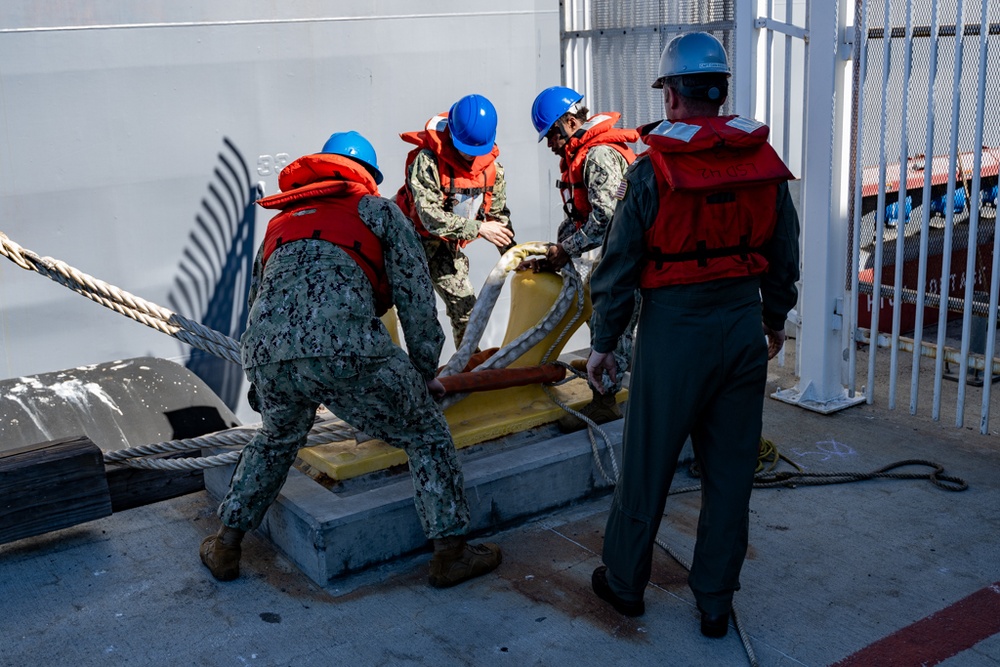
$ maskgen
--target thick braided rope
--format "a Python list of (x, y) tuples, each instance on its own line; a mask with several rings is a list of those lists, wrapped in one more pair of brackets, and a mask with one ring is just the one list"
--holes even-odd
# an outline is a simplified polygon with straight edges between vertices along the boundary
[[(485, 328), (507, 276), (522, 261), (531, 255), (544, 255), (549, 244), (538, 242), (519, 245), (509, 250), (503, 255), (489, 275), (470, 316), (470, 321), (461, 345), (441, 371), (439, 377), (449, 376), (462, 371), (468, 363), (484, 332)], [(567, 313), (572, 302), (573, 296), (577, 295), (582, 310), (583, 287), (574, 268), (562, 272), (563, 284), (555, 303), (537, 324), (520, 335), (498, 351), (473, 371), (479, 371), (496, 368), (504, 368), (524, 354), (547, 336), (554, 329)], [(440, 404), (443, 410), (468, 396), (467, 392), (447, 396)]]
[[(241, 363), (239, 344), (235, 340), (201, 324), (86, 274), (60, 260), (40, 256), (14, 242), (0, 231), (0, 253), (22, 268), (37, 272), (89, 299), (149, 327), (171, 336), (191, 346), (237, 364)], [(230, 464), (238, 458), (239, 451), (203, 458), (139, 459), (157, 454), (191, 451), (205, 447), (246, 445), (254, 432), (246, 427), (195, 438), (153, 444), (105, 453), (106, 462), (148, 469), (198, 469)], [(546, 253), (549, 244), (538, 242), (517, 246), (504, 254), (491, 273), (474, 309), (463, 345), (446, 366), (441, 375), (453, 374), (464, 368), (481, 338), (490, 315), (508, 274), (525, 258)], [(574, 266), (570, 263), (562, 272), (564, 283), (557, 301), (539, 324), (525, 332), (480, 366), (479, 370), (505, 367), (543, 339), (564, 318), (574, 293), (582, 309), (583, 288)], [(324, 434), (316, 427), (310, 432), (309, 445), (349, 439), (350, 427), (343, 425), (338, 435)], [(467, 394), (448, 396), (442, 409), (464, 398)], [(565, 335), (572, 321), (560, 335), (558, 343)]]
[[(239, 344), (234, 339), (192, 320), (83, 273), (62, 261), (49, 257), (42, 257), (10, 240), (6, 234), (0, 231), (0, 253), (22, 268), (39, 273), (83, 296), (112, 310), (197, 348), (234, 363), (241, 364)], [(201, 469), (230, 464), (238, 458), (239, 451), (207, 457), (190, 457), (171, 459), (140, 459), (158, 454), (198, 450), (204, 447), (242, 447), (252, 438), (257, 426), (233, 429), (195, 438), (150, 444), (128, 449), (106, 452), (104, 458), (106, 463), (117, 463), (136, 468), (175, 470)], [(307, 442), (310, 446), (349, 439), (354, 431), (347, 425), (340, 421), (335, 424), (317, 424), (311, 431)]]
[[(440, 372), (440, 378), (461, 372), (470, 360), (483, 335), (491, 313), (505, 283), (507, 275), (517, 267), (524, 259), (534, 255), (545, 255), (549, 244), (541, 242), (520, 244), (509, 250), (502, 256), (488, 276), (476, 300), (462, 343)], [(540, 323), (520, 336), (495, 354), (486, 363), (491, 363), (491, 368), (503, 368), (543, 338), (554, 325), (544, 326), (558, 311), (562, 311), (559, 320), (568, 310), (569, 304), (564, 302), (563, 294), (567, 289), (566, 284), (567, 280), (564, 276), (564, 285), (559, 298)], [(539, 338), (531, 335), (539, 332), (543, 333)]]
[(0, 232), (0, 253), (22, 268), (39, 273), (89, 299), (149, 327), (176, 338), (187, 344), (235, 363), (240, 363), (239, 344), (233, 339), (163, 307), (159, 306), (84, 273), (59, 260), (49, 257), (41, 257), (10, 240), (5, 233)]

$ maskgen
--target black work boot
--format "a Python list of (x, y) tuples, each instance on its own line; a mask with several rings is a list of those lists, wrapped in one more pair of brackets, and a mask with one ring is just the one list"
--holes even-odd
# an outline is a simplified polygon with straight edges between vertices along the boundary
[(602, 565), (595, 569), (592, 575), (592, 587), (595, 593), (599, 598), (612, 605), (613, 608), (621, 614), (628, 617), (635, 617), (643, 615), (645, 611), (644, 601), (642, 599), (635, 601), (625, 600), (619, 597), (611, 588), (607, 579), (607, 567)]
[[(622, 414), (617, 402), (615, 393), (611, 392), (601, 394), (592, 390), (593, 396), (592, 401), (580, 409), (579, 412), (597, 424), (603, 424), (621, 418)], [(571, 433), (586, 428), (587, 424), (575, 415), (567, 413), (558, 420), (557, 425), (562, 433)]]
[(710, 614), (702, 610), (699, 605), (699, 610), (701, 614), (700, 627), (701, 634), (710, 638), (722, 638), (727, 634), (729, 626), (730, 614), (730, 610), (720, 614)]
[(210, 535), (202, 541), (199, 553), (203, 563), (218, 581), (230, 581), (239, 577), (239, 562), (241, 555), (241, 543), (245, 534), (244, 531), (223, 525), (215, 535)]
[(433, 539), (434, 547), (434, 554), (430, 562), (430, 570), (429, 583), (433, 588), (446, 588), (494, 570), (503, 561), (500, 547), (494, 543), (468, 544), (464, 535)]

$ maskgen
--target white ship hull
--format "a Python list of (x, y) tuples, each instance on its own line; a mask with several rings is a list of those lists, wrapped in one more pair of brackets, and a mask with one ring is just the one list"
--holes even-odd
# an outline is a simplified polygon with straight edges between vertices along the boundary
[[(210, 3), (81, 3), (53, 8), (28, 2), (5, 3), (0, 19), (0, 229), (19, 244), (236, 337), (245, 321), (244, 298), (248, 267), (270, 214), (251, 205), (257, 188), (277, 192), (277, 173), (289, 160), (318, 149), (330, 132), (355, 128), (373, 141), (385, 177), (381, 194), (391, 197), (401, 184), (407, 145), (398, 138), (471, 91), (488, 96), (498, 108), (500, 159), (507, 169), (509, 200), (518, 241), (552, 240), (561, 213), (553, 186), (558, 162), (537, 140), (528, 118), (535, 92), (559, 81), (559, 15), (555, 2), (392, 2), (340, 2), (332, 15), (329, 3), (214, 2)], [(188, 347), (104, 309), (39, 276), (4, 261), (0, 273), (0, 377), (15, 377), (148, 354), (194, 365)], [(230, 404), (240, 393), (240, 370), (227, 362), (204, 360), (198, 373)], [(469, 247), (474, 284), (482, 284), (498, 254), (482, 240)], [(503, 336), (509, 303), (502, 297), (483, 342), (495, 344)]]

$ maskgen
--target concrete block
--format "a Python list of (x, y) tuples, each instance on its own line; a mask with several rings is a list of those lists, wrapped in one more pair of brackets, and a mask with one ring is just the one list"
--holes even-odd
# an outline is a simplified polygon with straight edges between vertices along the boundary
[[(324, 587), (331, 579), (429, 547), (412, 502), (412, 486), (408, 471), (331, 491), (294, 468), (258, 530), (315, 582)], [(551, 427), (538, 437), (522, 434), (460, 452), (472, 517), (472, 533), (490, 533), (528, 518), (607, 492), (612, 486), (598, 473), (586, 432), (553, 437)], [(225, 493), (234, 467), (209, 469), (205, 473), (206, 490), (220, 499)], [(614, 444), (615, 456), (620, 457), (622, 420), (603, 426)], [(605, 470), (611, 470), (603, 442), (599, 448)]]

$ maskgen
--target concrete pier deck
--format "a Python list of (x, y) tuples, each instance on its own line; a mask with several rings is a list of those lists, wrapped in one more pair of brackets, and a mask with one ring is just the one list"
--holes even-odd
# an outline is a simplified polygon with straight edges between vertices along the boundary
[[(217, 527), (214, 498), (202, 491), (70, 528), (0, 546), (0, 597), (5, 619), (0, 641), (0, 665), (464, 665), (676, 665), (707, 666), (751, 664), (735, 630), (719, 641), (702, 638), (684, 569), (663, 551), (656, 554), (643, 618), (623, 618), (590, 592), (590, 574), (598, 564), (610, 495), (608, 486), (582, 500), (498, 531), (490, 537), (504, 548), (504, 564), (493, 574), (444, 591), (426, 585), (427, 548), (319, 585), (269, 540), (256, 533), (246, 539), (241, 580), (217, 583), (197, 560), (199, 540)], [(948, 492), (925, 480), (879, 479), (844, 484), (755, 490), (751, 506), (750, 548), (735, 606), (760, 665), (937, 665), (974, 667), (1000, 664), (1000, 449), (995, 436), (874, 405), (861, 405), (826, 417), (769, 399), (765, 404), (764, 433), (783, 454), (810, 472), (868, 472), (906, 458), (935, 461), (970, 485), (966, 492)], [(697, 492), (670, 497), (660, 538), (690, 559), (699, 503)], [(783, 369), (772, 362), (769, 390), (791, 386), (792, 354)], [(590, 447), (584, 432), (546, 440), (569, 448)], [(673, 483), (679, 488), (698, 483), (682, 468)], [(544, 488), (538, 481), (520, 492), (524, 503)], [(475, 479), (477, 459), (466, 464)], [(620, 423), (608, 431), (620, 435)]]

